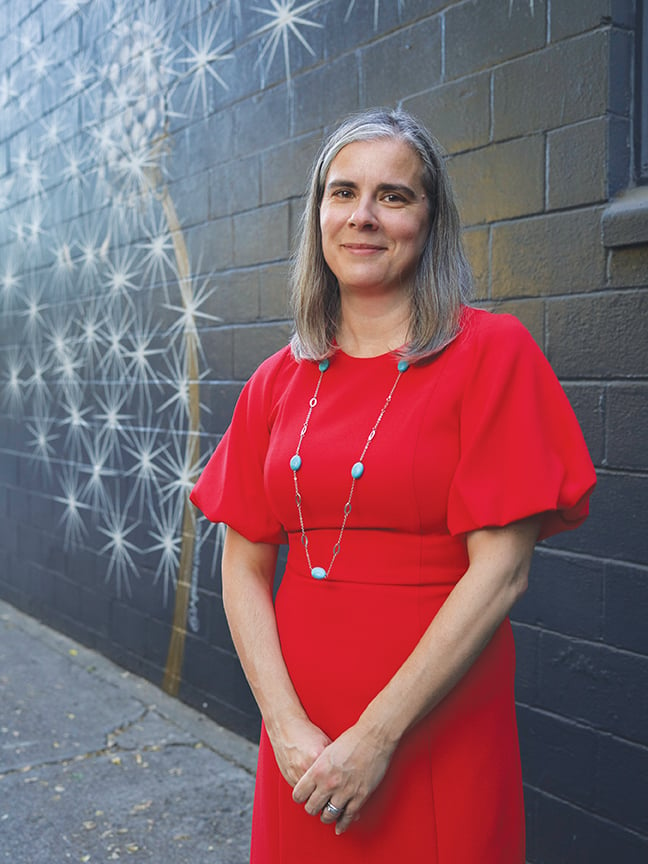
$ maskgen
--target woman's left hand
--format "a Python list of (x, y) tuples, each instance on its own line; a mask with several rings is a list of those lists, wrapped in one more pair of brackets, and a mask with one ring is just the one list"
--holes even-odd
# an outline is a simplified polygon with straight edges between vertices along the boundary
[[(355, 724), (327, 746), (293, 789), (293, 799), (296, 803), (305, 805), (306, 812), (313, 816), (320, 816), (323, 823), (336, 823), (336, 834), (342, 834), (359, 816), (360, 809), (383, 778), (389, 764), (393, 749), (377, 742)], [(325, 808), (328, 801), (336, 809), (332, 812)], [(342, 810), (338, 816), (335, 810)]]

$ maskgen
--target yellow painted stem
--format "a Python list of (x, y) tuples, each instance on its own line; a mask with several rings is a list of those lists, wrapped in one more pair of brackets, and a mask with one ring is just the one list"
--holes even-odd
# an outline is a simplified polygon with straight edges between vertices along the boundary
[[(177, 696), (180, 688), (186, 636), (187, 617), (190, 597), (195, 543), (195, 517), (193, 508), (187, 497), (183, 504), (182, 536), (172, 629), (162, 687), (168, 694)], [(187, 325), (185, 332), (188, 386), (189, 428), (186, 447), (186, 465), (198, 466), (200, 452), (200, 441), (199, 437), (200, 421), (198, 343), (197, 333)], [(189, 257), (184, 237), (171, 196), (165, 184), (161, 194), (161, 202), (171, 234), (176, 260), (183, 306), (187, 308), (192, 299), (192, 287)]]

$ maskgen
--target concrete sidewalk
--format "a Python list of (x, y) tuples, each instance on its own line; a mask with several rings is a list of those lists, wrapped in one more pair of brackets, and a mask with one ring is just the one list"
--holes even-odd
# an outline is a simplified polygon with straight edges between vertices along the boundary
[(244, 864), (249, 860), (249, 836), (257, 748), (159, 690), (154, 685), (119, 668), (105, 658), (0, 602), (0, 861), (15, 864), (62, 864), (68, 862), (146, 861), (161, 864)]

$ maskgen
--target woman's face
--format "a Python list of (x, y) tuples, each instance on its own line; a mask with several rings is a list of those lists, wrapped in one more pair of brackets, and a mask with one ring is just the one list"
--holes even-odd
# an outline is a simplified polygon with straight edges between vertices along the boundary
[(409, 145), (398, 139), (385, 138), (351, 143), (340, 150), (330, 165), (320, 208), (320, 223), (324, 258), (337, 279), (342, 292), (399, 292), (408, 291), (426, 242), (430, 223), (428, 202), (423, 183), (423, 166), (419, 157)]

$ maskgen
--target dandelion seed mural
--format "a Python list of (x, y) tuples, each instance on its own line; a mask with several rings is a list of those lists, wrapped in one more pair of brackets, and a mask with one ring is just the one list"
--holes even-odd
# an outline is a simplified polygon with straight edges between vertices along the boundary
[[(272, 70), (286, 85), (287, 100), (300, 57), (316, 61), (313, 35), (324, 27), (315, 17), (319, 7), (337, 2), (340, 20), (355, 13), (347, 0), (180, 0), (177, 4), (160, 0), (44, 0), (41, 24), (27, 14), (9, 38), (24, 60), (0, 71), (0, 109), (13, 129), (5, 169), (0, 164), (0, 312), (5, 340), (0, 347), (0, 405), (4, 419), (0, 435), (0, 450), (22, 455), (26, 482), (51, 506), (62, 549), (68, 557), (89, 550), (99, 558), (104, 587), (116, 600), (128, 604), (136, 586), (146, 579), (173, 621), (163, 686), (177, 694), (181, 676), (186, 632), (200, 630), (198, 575), (201, 552), (209, 545), (214, 572), (224, 527), (198, 522), (187, 496), (206, 459), (199, 446), (213, 406), (202, 389), (210, 372), (200, 334), (220, 321), (214, 310), (217, 278), (201, 261), (204, 249), (190, 249), (186, 227), (193, 215), (173, 184), (175, 152), (184, 135), (183, 159), (199, 141), (191, 138), (191, 123), (218, 115), (218, 99), (231, 98), (238, 52), (251, 51), (258, 61), (248, 72), (263, 84)], [(60, 33), (67, 29), (88, 36), (81, 49), (61, 50)]]

